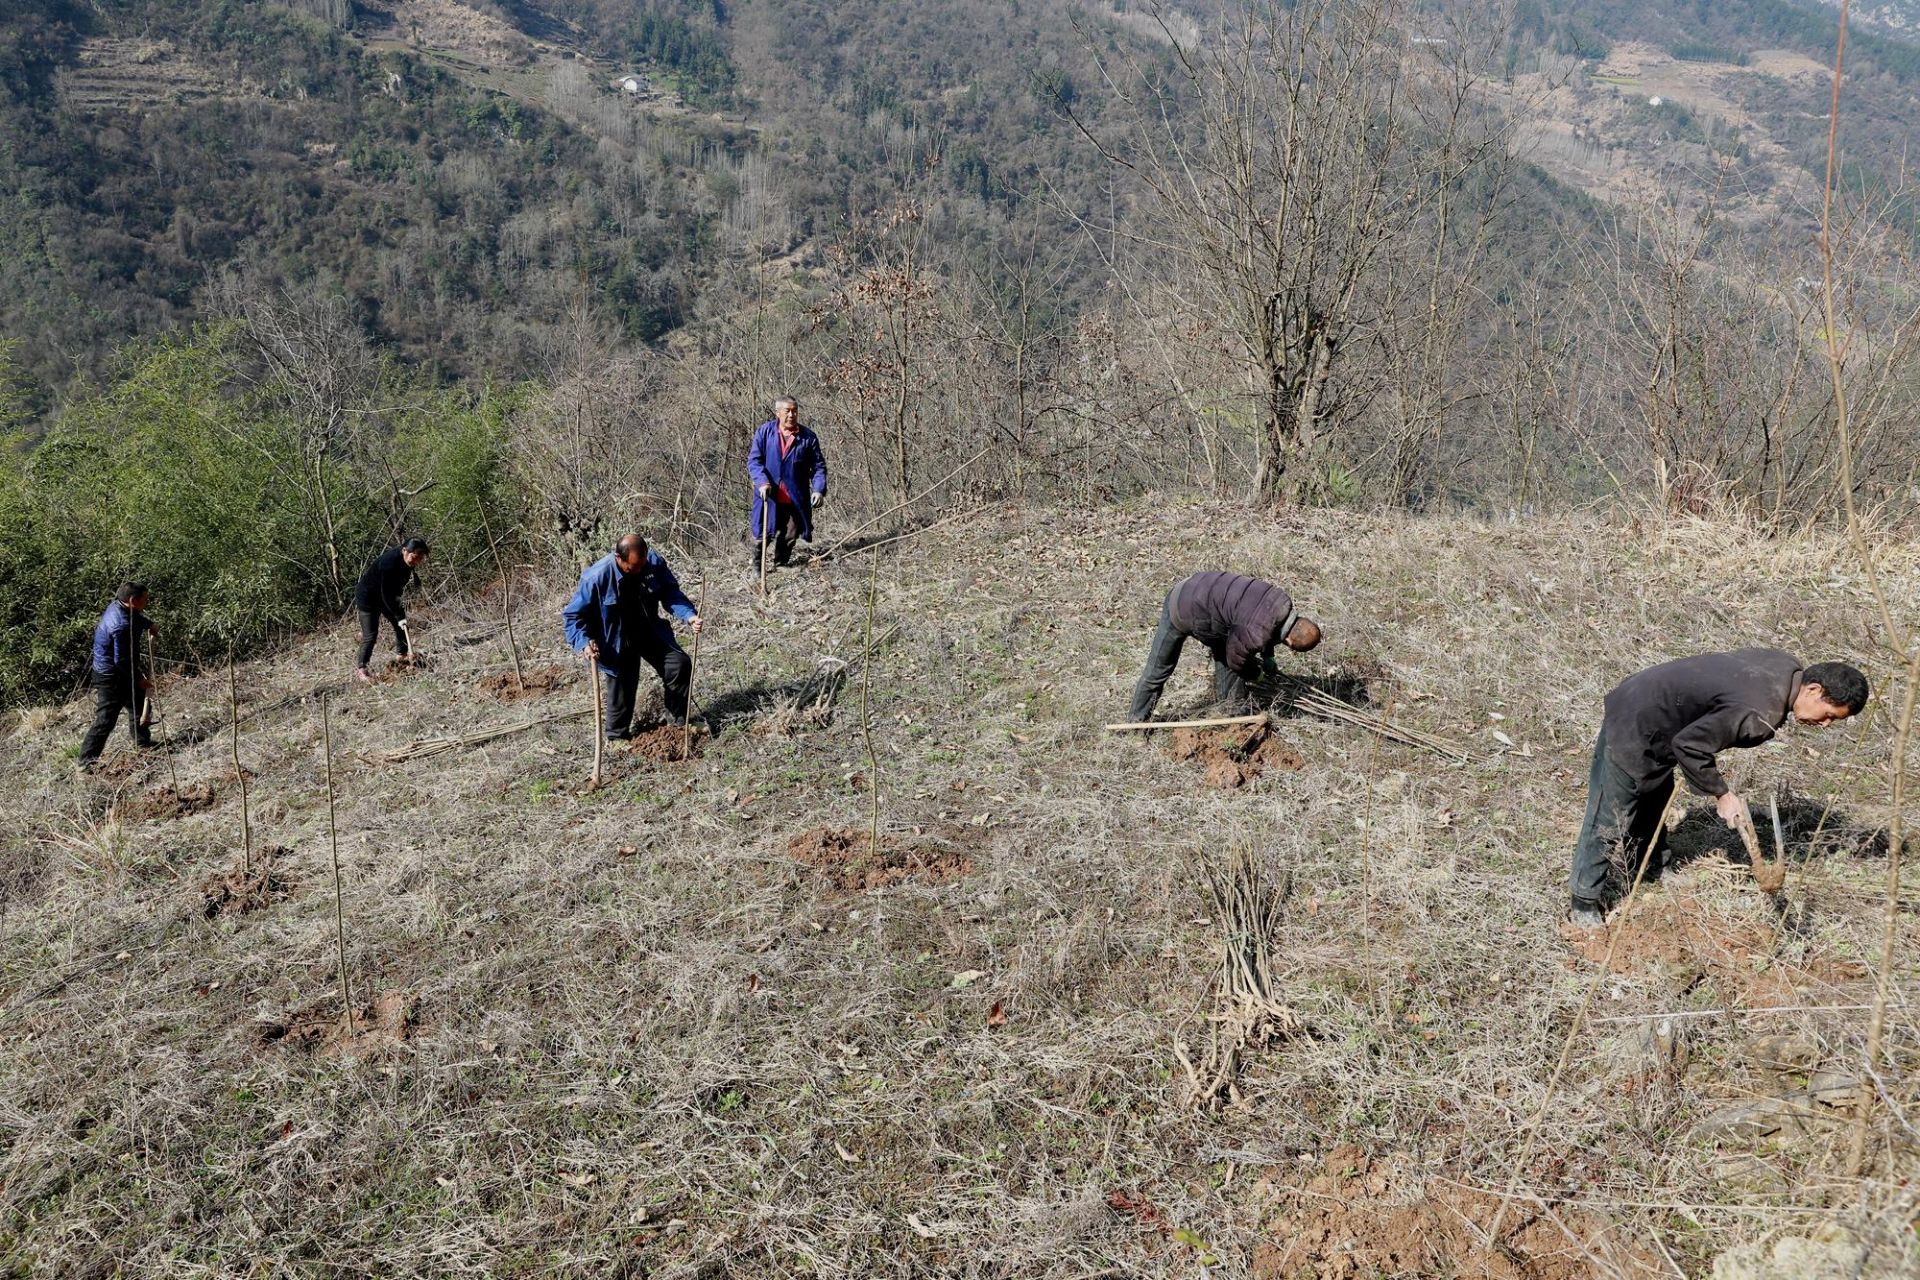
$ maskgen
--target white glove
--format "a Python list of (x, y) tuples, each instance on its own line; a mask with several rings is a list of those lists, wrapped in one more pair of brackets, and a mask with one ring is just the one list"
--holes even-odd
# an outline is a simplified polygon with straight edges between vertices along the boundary
[(811, 505), (813, 510), (817, 511), (823, 506), (827, 496), (825, 490), (816, 492), (812, 496)]
[(758, 494), (763, 501), (770, 498), (771, 486), (767, 485), (761, 485), (758, 490)]

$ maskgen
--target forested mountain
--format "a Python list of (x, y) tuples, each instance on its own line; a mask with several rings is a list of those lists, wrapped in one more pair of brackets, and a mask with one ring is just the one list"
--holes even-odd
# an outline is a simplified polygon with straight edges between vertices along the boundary
[[(1212, 7), (943, 0), (905, 6), (876, 0), (552, 0), (546, 5), (453, 0), (241, 2), (20, 0), (0, 16), (0, 179), (9, 204), (0, 231), (0, 322), (45, 408), (77, 372), (99, 370), (118, 341), (202, 314), (208, 280), (232, 266), (286, 280), (322, 279), (351, 299), (370, 335), (445, 375), (521, 374), (536, 366), (537, 335), (581, 293), (628, 338), (652, 343), (693, 317), (703, 286), (731, 263), (820, 246), (937, 153), (945, 240), (965, 246), (999, 234), (1002, 219), (1043, 193), (1076, 207), (1108, 200), (1113, 176), (1066, 118), (1103, 109), (1096, 56), (1168, 58), (1169, 36), (1197, 36)], [(1815, 166), (1825, 137), (1807, 62), (1752, 69), (1757, 48), (1827, 58), (1833, 21), (1819, 5), (1767, 0), (1673, 6), (1617, 0), (1550, 6), (1522, 0), (1506, 41), (1508, 74), (1563, 56), (1597, 70), (1618, 45), (1658, 49), (1699, 74), (1745, 66), (1737, 91), (1691, 111), (1683, 101), (1561, 131), (1540, 162), (1577, 187), (1579, 166), (1560, 152), (1666, 139), (1698, 142), (1701, 157), (1739, 154), (1747, 183), (1774, 187)], [(1920, 51), (1856, 32), (1850, 144), (1870, 173), (1915, 123)], [(634, 72), (647, 92), (626, 95), (616, 81)]]
[[(531, 329), (553, 322), (580, 292), (629, 339), (652, 342), (688, 320), (701, 286), (728, 257), (781, 254), (844, 225), (849, 212), (871, 208), (933, 148), (941, 153), (941, 188), (977, 204), (976, 226), (1043, 183), (1074, 187), (1099, 168), (1052, 107), (1055, 95), (1072, 96), (1079, 44), (1064, 4), (1000, 5), (559, 3), (550, 10), (435, 0), (356, 5), (127, 0), (101, 5), (25, 0), (0, 16), (0, 182), (10, 202), (0, 245), (0, 327), (22, 341), (16, 357), (46, 403), (77, 371), (98, 370), (116, 342), (202, 313), (197, 293), (229, 266), (291, 280), (324, 279), (351, 299), (371, 335), (448, 374), (520, 374), (533, 367)], [(615, 78), (632, 71), (649, 81), (646, 95), (624, 94)]]
[[(915, 497), (969, 455), (968, 492), (1097, 501), (1158, 489), (1245, 493), (1259, 500), (1519, 509), (1628, 491), (1679, 504), (1731, 503), (1780, 524), (1824, 507), (1839, 480), (1827, 439), (1830, 340), (1865, 412), (1854, 483), (1884, 497), (1910, 475), (1915, 212), (1902, 167), (1920, 108), (1920, 50), (1879, 25), (1851, 32), (1834, 205), (1841, 293), (1831, 321), (1817, 304), (1834, 14), (1815, 0), (1516, 0), (1315, 0), (1283, 5), (1129, 0), (352, 0), (16, 0), (0, 18), (0, 429), (11, 441), (0, 476), (0, 650), (31, 655), (0, 682), (18, 691), (68, 670), (81, 617), (48, 583), (75, 574), (93, 590), (136, 561), (205, 595), (202, 643), (247, 642), (340, 605), (342, 566), (396, 530), (424, 523), (475, 558), (487, 509), (513, 542), (560, 561), (588, 554), (612, 524), (639, 519), (692, 541), (731, 535), (741, 499), (733, 461), (774, 393), (796, 391), (833, 431), (847, 495), (875, 513)], [(233, 455), (277, 462), (237, 487), (205, 472)], [(211, 581), (209, 560), (245, 567)]]

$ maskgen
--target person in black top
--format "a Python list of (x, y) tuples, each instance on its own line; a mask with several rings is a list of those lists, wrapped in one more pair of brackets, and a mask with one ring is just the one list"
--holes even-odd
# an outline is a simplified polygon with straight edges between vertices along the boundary
[(1715, 811), (1730, 828), (1751, 820), (1746, 802), (1733, 790), (1717, 766), (1716, 754), (1730, 747), (1754, 747), (1769, 740), (1789, 717), (1801, 725), (1820, 727), (1859, 713), (1869, 699), (1868, 681), (1860, 671), (1842, 662), (1824, 662), (1806, 666), (1792, 654), (1772, 649), (1747, 649), (1676, 659), (1635, 673), (1605, 696), (1603, 723), (1594, 748), (1586, 813), (1575, 850), (1571, 878), (1572, 924), (1583, 928), (1599, 926), (1643, 858), (1653, 873), (1663, 852), (1664, 833), (1656, 829), (1675, 786), (1673, 771), (1677, 765), (1695, 791), (1715, 798)]
[(410, 646), (406, 626), (406, 612), (400, 596), (414, 577), (414, 571), (429, 555), (428, 543), (416, 536), (382, 553), (370, 562), (358, 581), (355, 593), (355, 605), (361, 637), (355, 679), (369, 682), (368, 665), (376, 643), (380, 618), (386, 618), (394, 632), (396, 653), (403, 659), (410, 657)]

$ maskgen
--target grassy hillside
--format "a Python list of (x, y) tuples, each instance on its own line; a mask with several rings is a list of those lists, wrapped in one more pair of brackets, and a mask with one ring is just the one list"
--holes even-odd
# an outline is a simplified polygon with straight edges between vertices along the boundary
[[(1877, 940), (1889, 729), (1884, 699), (1863, 721), (1736, 756), (1744, 787), (1793, 786), (1791, 916), (1779, 927), (1698, 798), (1676, 837), (1686, 862), (1647, 894), (1551, 1102), (1546, 1086), (1602, 952), (1556, 927), (1601, 693), (1628, 670), (1685, 651), (1756, 643), (1858, 661), (1861, 584), (1832, 544), (1758, 541), (1702, 523), (1651, 530), (1320, 515), (1250, 530), (1239, 509), (1173, 506), (1114, 515), (991, 509), (882, 551), (870, 665), (862, 667), (866, 558), (782, 574), (762, 606), (730, 556), (711, 571), (699, 696), (718, 729), (692, 764), (615, 755), (606, 787), (587, 792), (588, 724), (582, 717), (406, 764), (366, 762), (399, 744), (585, 708), (587, 693), (555, 635), (561, 582), (520, 588), (519, 632), (548, 690), (508, 704), (486, 690), (509, 670), (496, 594), (423, 605), (425, 670), (367, 689), (341, 683), (352, 641), (341, 628), (238, 672), (255, 842), (274, 847), (270, 875), (242, 884), (223, 672), (181, 675), (161, 690), (180, 788), (211, 803), (172, 817), (168, 759), (109, 756), (104, 776), (76, 781), (63, 755), (84, 725), (81, 703), (22, 713), (0, 739), (0, 1258), (18, 1275), (1635, 1276), (1784, 1275), (1913, 1273), (1916, 928), (1904, 915), (1889, 1075), (1864, 1181), (1842, 1178), (1847, 1121), (1823, 1072), (1857, 1071)], [(1286, 693), (1261, 775), (1230, 788), (1158, 739), (1113, 736), (1165, 586), (1202, 565), (1259, 571), (1290, 585), (1330, 638), (1290, 670), (1462, 748), (1462, 763), (1297, 712)], [(1177, 1049), (1204, 1058), (1226, 920), (1202, 886), (1240, 864), (1281, 893), (1271, 989), (1298, 1022), (1275, 1016), (1222, 1107), (1193, 1106)], [(342, 1041), (318, 690), (331, 688), (347, 971), (363, 1016)], [(868, 677), (887, 859), (863, 860), (870, 763), (859, 710)], [(1169, 689), (1169, 711), (1205, 701), (1194, 654)], [(1517, 1191), (1498, 1252), (1483, 1242), (1507, 1188)], [(1920, 584), (1920, 560), (1893, 565), (1903, 600)], [(1521, 1169), (1522, 1130), (1544, 1105), (1545, 1125)]]

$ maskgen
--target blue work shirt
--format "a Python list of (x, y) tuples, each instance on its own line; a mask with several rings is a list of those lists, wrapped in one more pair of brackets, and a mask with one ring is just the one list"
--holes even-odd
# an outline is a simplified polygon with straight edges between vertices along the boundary
[(595, 562), (582, 575), (575, 593), (562, 611), (567, 641), (574, 650), (582, 651), (590, 640), (599, 646), (598, 665), (605, 671), (616, 672), (630, 648), (645, 634), (671, 641), (671, 627), (658, 613), (662, 605), (681, 623), (690, 623), (697, 613), (663, 558), (649, 547), (644, 564), (633, 574), (622, 573), (612, 553)]

